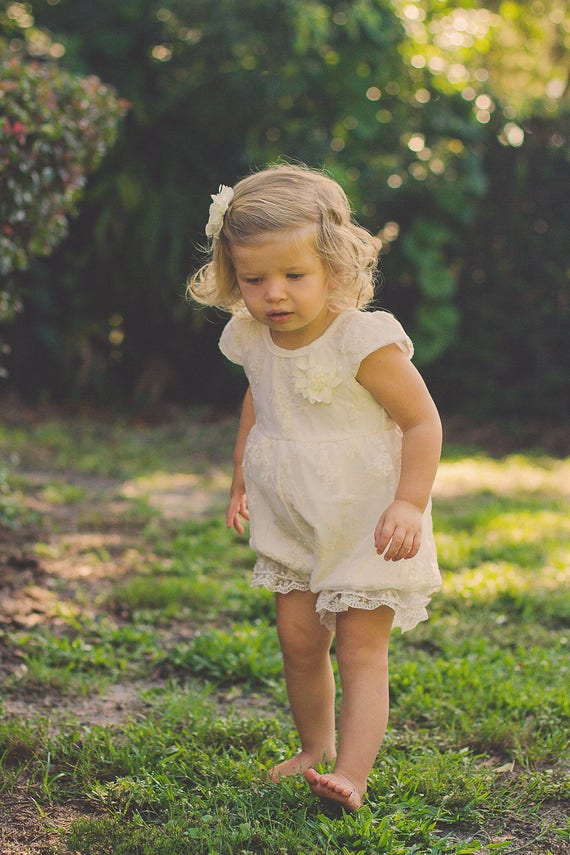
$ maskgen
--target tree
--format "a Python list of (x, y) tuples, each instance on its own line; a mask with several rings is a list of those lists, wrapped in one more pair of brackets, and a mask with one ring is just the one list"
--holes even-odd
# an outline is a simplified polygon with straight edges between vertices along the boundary
[(429, 368), (433, 385), (442, 399), (471, 415), (541, 417), (563, 424), (568, 418), (570, 355), (564, 343), (569, 338), (570, 302), (568, 298), (569, 251), (565, 225), (570, 217), (570, 154), (567, 143), (570, 130), (568, 96), (570, 88), (570, 8), (560, 0), (530, 2), (510, 0), (499, 2), (424, 2), (414, 6), (398, 0), (397, 9), (407, 31), (406, 56), (409, 64), (429, 71), (436, 89), (448, 97), (458, 95), (468, 104), (472, 123), (482, 127), (478, 155), (485, 188), (473, 217), (461, 240), (461, 260), (456, 269), (456, 303), (460, 319), (457, 343)]
[[(48, 28), (69, 46), (65, 61), (79, 73), (94, 72), (111, 81), (133, 105), (118, 141), (90, 189), (66, 244), (47, 265), (36, 266), (26, 302), (36, 345), (20, 356), (18, 377), (52, 392), (107, 396), (112, 388), (132, 399), (226, 400), (239, 392), (216, 352), (219, 325), (212, 316), (183, 306), (184, 279), (197, 264), (210, 195), (220, 183), (231, 184), (250, 169), (283, 156), (326, 167), (346, 188), (360, 220), (380, 236), (387, 284), (379, 299), (397, 312), (413, 335), (424, 372), (437, 368), (444, 405), (461, 403), (454, 374), (458, 359), (476, 381), (481, 364), (461, 344), (466, 332), (476, 341), (480, 330), (465, 328), (469, 286), (477, 275), (486, 209), (499, 212), (505, 190), (496, 171), (503, 160), (527, 158), (530, 116), (551, 124), (545, 139), (564, 138), (560, 83), (562, 64), (556, 46), (566, 37), (567, 14), (562, 7), (540, 30), (534, 5), (510, 1), (492, 9), (481, 0), (401, 0), (218, 0), (161, 0), (35, 1), (28, 5), (40, 27)], [(529, 79), (545, 78), (531, 98), (514, 99), (502, 41), (512, 34), (520, 53), (528, 31), (544, 33)], [(548, 180), (565, 156), (553, 143), (548, 169), (540, 174)], [(509, 245), (509, 252), (523, 260), (531, 248), (523, 243)], [(503, 310), (501, 283), (492, 270), (497, 308)], [(55, 327), (62, 333), (64, 347), (50, 345)], [(496, 362), (501, 347), (486, 338)], [(510, 373), (524, 400), (524, 381)], [(531, 191), (523, 176), (518, 199)], [(481, 408), (492, 400), (479, 394)], [(561, 393), (560, 373), (553, 387)]]
[[(71, 48), (68, 60), (78, 71), (94, 71), (114, 83), (133, 105), (118, 143), (94, 185), (65, 250), (50, 264), (48, 293), (57, 288), (62, 311), (50, 307), (66, 337), (65, 360), (55, 352), (29, 353), (29, 360), (53, 372), (66, 388), (81, 383), (92, 393), (115, 384), (143, 397), (186, 394), (187, 378), (192, 378), (192, 394), (202, 398), (214, 386), (223, 394), (228, 386), (223, 368), (213, 379), (192, 369), (200, 358), (214, 359), (216, 328), (204, 322), (204, 313), (189, 316), (182, 303), (185, 278), (198, 261), (195, 244), (200, 241), (210, 193), (222, 182), (230, 183), (253, 167), (283, 155), (328, 168), (346, 187), (362, 220), (380, 233), (387, 253), (397, 236), (385, 212), (398, 207), (401, 185), (407, 186), (442, 232), (456, 217), (444, 193), (431, 193), (438, 175), (418, 164), (414, 179), (408, 169), (418, 160), (408, 143), (430, 125), (441, 143), (437, 169), (448, 164), (455, 183), (461, 183), (466, 214), (481, 187), (476, 162), (463, 157), (445, 141), (459, 133), (474, 136), (463, 103), (426, 98), (417, 70), (402, 63), (405, 33), (388, 0), (359, 0), (350, 5), (292, 0), (197, 2), (100, 2), (81, 6), (63, 0), (56, 5), (31, 4), (39, 24), (49, 24)], [(417, 313), (416, 332), (426, 359), (441, 351), (452, 337), (457, 318), (447, 291), (432, 293), (428, 315), (441, 315), (437, 337)], [(37, 301), (46, 299), (45, 270), (38, 273), (37, 288), (29, 295), (29, 315), (47, 316)], [(445, 238), (433, 256), (446, 279), (450, 242)], [(427, 179), (420, 188), (419, 169)]]

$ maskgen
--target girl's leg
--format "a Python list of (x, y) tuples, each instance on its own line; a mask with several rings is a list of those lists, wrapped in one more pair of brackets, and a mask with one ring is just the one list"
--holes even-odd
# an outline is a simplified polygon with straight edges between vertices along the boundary
[(285, 677), (289, 701), (294, 721), (300, 736), (301, 750), (298, 755), (274, 767), (270, 773), (270, 779), (277, 782), (280, 777), (301, 773), (316, 763), (335, 759), (335, 684), (329, 652), (333, 634), (323, 627), (315, 610), (316, 596), (308, 591), (293, 591), (287, 594), (276, 594), (277, 626), (283, 657)]
[(322, 775), (313, 769), (306, 770), (306, 778), (315, 794), (338, 802), (350, 811), (360, 808), (366, 789), (368, 776), (382, 744), (388, 720), (389, 702), (388, 669), (388, 650), (393, 614), (390, 608), (384, 606), (370, 611), (351, 608), (337, 616), (336, 652), (343, 692), (339, 724), (339, 749), (333, 773)]

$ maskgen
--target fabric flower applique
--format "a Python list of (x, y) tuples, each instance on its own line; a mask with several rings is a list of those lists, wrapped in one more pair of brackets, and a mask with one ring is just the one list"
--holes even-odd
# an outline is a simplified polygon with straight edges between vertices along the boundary
[(209, 209), (209, 218), (205, 230), (206, 235), (209, 237), (217, 238), (222, 228), (225, 215), (233, 198), (234, 194), (233, 188), (224, 185), (220, 185), (218, 194), (211, 194), (212, 202)]
[(314, 354), (298, 359), (293, 380), (295, 392), (299, 393), (311, 403), (330, 403), (332, 399), (332, 390), (341, 383), (342, 379), (335, 367), (317, 358)]

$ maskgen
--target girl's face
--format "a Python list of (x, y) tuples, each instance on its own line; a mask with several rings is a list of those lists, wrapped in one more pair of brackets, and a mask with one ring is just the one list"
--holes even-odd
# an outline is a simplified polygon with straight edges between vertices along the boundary
[(289, 349), (295, 349), (310, 343), (320, 336), (330, 324), (336, 315), (328, 308), (328, 297), (331, 286), (323, 263), (314, 250), (312, 228), (271, 233), (261, 242), (254, 245), (232, 245), (231, 252), (239, 288), (247, 309), (256, 320), (270, 328), (273, 341), (280, 346)]

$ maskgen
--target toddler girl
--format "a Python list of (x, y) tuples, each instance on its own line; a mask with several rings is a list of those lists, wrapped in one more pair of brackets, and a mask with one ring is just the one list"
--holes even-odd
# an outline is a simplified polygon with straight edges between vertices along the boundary
[[(372, 299), (378, 249), (374, 238), (351, 220), (349, 204), (339, 184), (324, 175), (304, 167), (281, 165), (253, 174), (214, 196), (205, 233), (211, 238), (211, 260), (190, 280), (189, 292), (196, 301), (223, 308), (233, 314), (219, 341), (226, 358), (243, 366), (249, 382), (242, 409), (236, 444), (227, 525), (243, 533), (242, 517), (250, 520), (251, 544), (257, 555), (252, 584), (275, 592), (278, 630), (289, 702), (300, 739), (300, 753), (271, 769), (271, 781), (302, 772), (314, 794), (358, 810), (365, 796), (367, 780), (384, 736), (388, 715), (388, 646), (392, 625), (408, 630), (427, 617), (426, 604), (441, 584), (430, 520), (430, 494), (440, 454), (441, 428), (437, 410), (417, 370), (411, 365), (412, 344), (400, 324), (387, 311), (361, 312)], [(334, 632), (343, 695), (338, 726), (338, 752), (335, 743), (335, 686), (329, 653)], [(334, 764), (331, 772), (323, 775), (314, 767), (323, 762)]]

